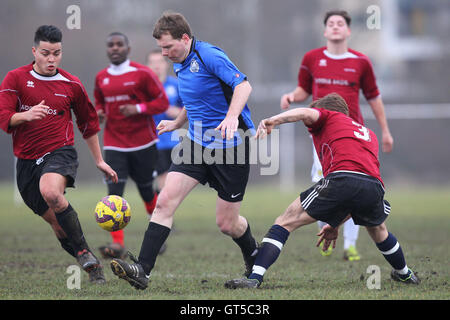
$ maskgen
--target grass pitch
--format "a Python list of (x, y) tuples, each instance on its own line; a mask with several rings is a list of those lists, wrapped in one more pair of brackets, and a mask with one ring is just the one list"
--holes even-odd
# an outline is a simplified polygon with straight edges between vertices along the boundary
[[(361, 228), (357, 247), (361, 255), (361, 261), (347, 262), (343, 261), (342, 230), (336, 248), (330, 257), (322, 257), (315, 246), (317, 228), (316, 224), (304, 227), (292, 233), (278, 260), (267, 272), (262, 286), (257, 290), (227, 290), (223, 285), (226, 280), (241, 276), (244, 268), (240, 251), (231, 239), (220, 233), (215, 224), (215, 204), (216, 192), (201, 185), (191, 193), (175, 214), (175, 229), (168, 239), (168, 251), (158, 258), (147, 291), (137, 291), (126, 282), (115, 277), (112, 273), (107, 260), (103, 260), (107, 283), (101, 286), (89, 284), (87, 273), (81, 272), (80, 289), (69, 289), (67, 283), (72, 273), (67, 273), (71, 265), (76, 265), (76, 261), (62, 250), (50, 227), (23, 204), (15, 204), (12, 185), (0, 185), (1, 220), (0, 227), (0, 299), (93, 300), (140, 299), (163, 300), (324, 300), (332, 299), (383, 300), (404, 300), (415, 299), (446, 300), (450, 299), (448, 237), (450, 229), (450, 189), (441, 188), (420, 190), (400, 189), (387, 190), (387, 197), (392, 206), (392, 211), (387, 221), (388, 229), (395, 234), (402, 246), (408, 264), (422, 280), (421, 286), (409, 286), (391, 281), (389, 277), (390, 267), (370, 239), (365, 229)], [(281, 193), (275, 188), (249, 186), (240, 212), (249, 220), (253, 233), (257, 239), (261, 240), (278, 215), (298, 196), (298, 192)], [(93, 215), (95, 205), (105, 194), (105, 187), (100, 184), (95, 186), (80, 185), (75, 189), (68, 189), (67, 196), (73, 207), (77, 210), (87, 240), (92, 250), (110, 241), (110, 235), (96, 225)], [(148, 223), (143, 205), (133, 184), (129, 183), (125, 197), (132, 205), (132, 220), (125, 230), (125, 242), (129, 250), (138, 255), (142, 239)], [(375, 265), (381, 269), (381, 289), (369, 289), (367, 284), (372, 274), (367, 272), (368, 267)]]

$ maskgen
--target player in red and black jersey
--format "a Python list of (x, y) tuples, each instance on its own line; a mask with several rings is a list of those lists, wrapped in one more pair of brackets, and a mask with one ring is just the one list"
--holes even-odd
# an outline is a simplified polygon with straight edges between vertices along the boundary
[(302, 226), (321, 220), (327, 223), (318, 234), (319, 238), (318, 245), (324, 241), (323, 250), (327, 250), (330, 245), (335, 246), (339, 227), (343, 223), (351, 216), (356, 224), (365, 226), (371, 238), (392, 268), (391, 276), (394, 280), (418, 285), (419, 280), (407, 265), (401, 248), (395, 236), (388, 231), (384, 222), (391, 210), (389, 202), (384, 199), (384, 186), (379, 172), (378, 149), (378, 140), (373, 132), (349, 117), (349, 109), (344, 99), (337, 94), (330, 94), (312, 103), (310, 108), (297, 108), (261, 121), (256, 136), (261, 138), (270, 133), (275, 126), (285, 123), (302, 121), (310, 132), (324, 171), (324, 177), (312, 187), (301, 193), (299, 197), (293, 201), (283, 214), (277, 218), (262, 241), (262, 245), (258, 252), (250, 277), (226, 281), (226, 288), (257, 288), (262, 283), (265, 272), (277, 259), (291, 232)]
[[(350, 28), (351, 19), (346, 11), (331, 11), (326, 13), (324, 21), (325, 26), (324, 35), (327, 41), (327, 45), (307, 52), (304, 56), (298, 74), (298, 84), (295, 90), (282, 96), (280, 104), (282, 109), (288, 109), (291, 103), (304, 102), (311, 94), (314, 101), (328, 94), (335, 92), (342, 96), (348, 104), (350, 117), (360, 124), (365, 125), (359, 105), (359, 95), (360, 89), (368, 102), (380, 126), (382, 135), (382, 152), (391, 152), (393, 145), (393, 139), (389, 129), (385, 114), (384, 107), (377, 85), (371, 62), (367, 56), (348, 47), (348, 39), (351, 33)], [(344, 247), (345, 253), (344, 258), (348, 260), (359, 260), (359, 255), (356, 250), (356, 241), (358, 237), (358, 227), (351, 219), (344, 224)], [(313, 154), (314, 163), (311, 171), (312, 181), (317, 182), (323, 177), (322, 170), (316, 151), (314, 149)], [(323, 223), (319, 223), (319, 228), (323, 227)], [(324, 256), (332, 252), (325, 253), (321, 251)]]
[[(103, 136), (105, 159), (117, 173), (119, 180), (118, 184), (107, 183), (109, 195), (123, 195), (128, 175), (135, 181), (139, 192), (144, 202), (148, 215), (151, 216), (155, 207), (157, 196), (153, 189), (153, 173), (157, 160), (157, 153), (156, 144), (158, 140), (154, 121), (152, 115), (164, 112), (168, 109), (169, 104), (163, 86), (156, 75), (148, 67), (129, 60), (130, 47), (127, 36), (118, 32), (113, 32), (107, 38), (107, 55), (110, 61), (110, 66), (100, 71), (96, 76), (94, 93), (96, 109), (101, 120), (106, 120)], [(123, 258), (126, 254), (124, 243), (124, 230), (111, 232), (113, 243), (98, 248), (105, 258)]]
[(117, 182), (117, 173), (103, 160), (97, 134), (99, 127), (96, 111), (79, 79), (58, 67), (62, 57), (62, 35), (60, 30), (53, 26), (44, 25), (37, 29), (32, 50), (35, 60), (30, 64), (8, 72), (0, 87), (0, 127), (6, 132), (12, 135), (14, 153), (17, 158), (17, 182), (20, 193), (25, 203), (37, 214), (50, 224), (63, 248), (78, 260), (83, 269), (89, 273), (92, 282), (105, 282), (102, 267), (98, 259), (91, 253), (82, 231), (76, 212), (64, 196), (65, 189), (74, 185), (78, 165), (77, 154), (74, 146), (74, 133), (71, 110), (75, 115), (77, 125), (87, 144), (98, 169), (103, 172), (108, 180)]

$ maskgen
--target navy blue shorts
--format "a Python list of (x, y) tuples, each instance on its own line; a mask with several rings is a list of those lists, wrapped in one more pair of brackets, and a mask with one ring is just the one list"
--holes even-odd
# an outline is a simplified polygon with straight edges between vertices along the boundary
[(391, 208), (389, 202), (384, 199), (384, 189), (381, 183), (378, 179), (365, 175), (355, 173), (339, 172), (329, 174), (307, 190), (300, 194), (301, 205), (310, 216), (317, 220), (325, 222), (336, 228), (349, 213), (355, 224), (365, 226), (377, 226), (384, 222), (390, 212)]

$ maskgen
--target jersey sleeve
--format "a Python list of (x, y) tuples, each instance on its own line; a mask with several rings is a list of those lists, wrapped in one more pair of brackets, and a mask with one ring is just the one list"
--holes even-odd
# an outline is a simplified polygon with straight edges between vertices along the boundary
[(73, 102), (72, 107), (74, 113), (76, 117), (76, 122), (79, 129), (84, 139), (88, 138), (100, 131), (99, 121), (95, 107), (92, 104), (88, 96), (84, 87), (81, 83), (77, 81), (73, 84), (75, 92), (74, 93), (75, 98)]
[(139, 104), (141, 111), (141, 113), (151, 115), (162, 113), (168, 109), (169, 105), (168, 99), (165, 93), (164, 88), (162, 84), (154, 73), (154, 72), (149, 69), (142, 71), (143, 80), (141, 86), (142, 84), (142, 90), (147, 93), (146, 95), (148, 100), (144, 101)]
[(223, 81), (223, 82), (234, 90), (234, 88), (245, 80), (247, 80), (247, 76), (238, 69), (224, 52), (220, 49), (216, 47), (212, 47), (205, 49), (200, 52), (202, 62), (204, 63), (208, 71), (216, 76)]
[(96, 110), (101, 110), (105, 111), (105, 104), (104, 97), (99, 85), (99, 75), (97, 75), (95, 81), (94, 91), (95, 107)]
[(307, 93), (312, 94), (312, 86), (313, 82), (312, 69), (312, 61), (311, 55), (307, 53), (308, 54), (305, 54), (302, 60), (300, 68), (298, 74), (298, 86), (304, 89)]
[(17, 112), (18, 96), (18, 89), (16, 83), (16, 78), (12, 72), (9, 72), (6, 76), (2, 82), (0, 86), (0, 128), (7, 133), (11, 133), (13, 130), (9, 125), (11, 117)]
[(324, 109), (318, 108), (312, 108), (314, 109), (318, 111), (319, 111), (319, 117), (316, 122), (309, 126), (307, 126), (308, 130), (310, 133), (314, 133), (320, 131), (324, 125), (329, 114), (329, 111)]
[(370, 100), (375, 98), (380, 95), (380, 93), (377, 86), (376, 79), (371, 62), (368, 58), (363, 58), (363, 67), (361, 75), (361, 88), (364, 95), (367, 100)]

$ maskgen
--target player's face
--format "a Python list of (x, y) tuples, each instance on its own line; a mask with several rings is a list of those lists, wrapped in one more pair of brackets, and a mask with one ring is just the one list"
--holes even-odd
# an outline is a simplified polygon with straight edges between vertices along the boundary
[(161, 38), (156, 40), (158, 45), (162, 50), (162, 55), (169, 58), (172, 62), (179, 63), (183, 62), (189, 54), (190, 39), (188, 35), (184, 34), (181, 39), (175, 39), (168, 33), (166, 33), (161, 36)]
[(111, 63), (115, 65), (118, 65), (124, 62), (127, 58), (130, 51), (130, 47), (127, 44), (124, 37), (119, 35), (115, 35), (110, 37), (107, 39), (107, 55)]
[(35, 62), (34, 67), (35, 71), (42, 75), (51, 76), (56, 74), (59, 65), (61, 61), (62, 55), (62, 46), (61, 42), (55, 43), (40, 41), (38, 46), (32, 48), (32, 52), (34, 56)]
[(150, 53), (148, 57), (147, 66), (155, 72), (155, 73), (158, 77), (165, 76), (167, 72), (168, 66), (168, 64), (165, 58), (159, 53)]
[(329, 17), (326, 24), (324, 34), (325, 38), (329, 41), (343, 41), (347, 39), (350, 35), (350, 29), (347, 24), (345, 20), (342, 16), (336, 15)]

